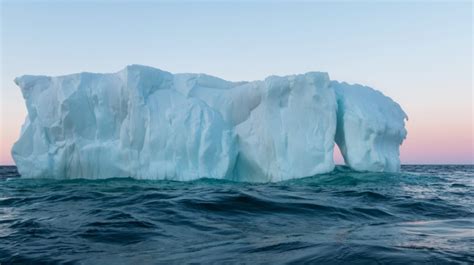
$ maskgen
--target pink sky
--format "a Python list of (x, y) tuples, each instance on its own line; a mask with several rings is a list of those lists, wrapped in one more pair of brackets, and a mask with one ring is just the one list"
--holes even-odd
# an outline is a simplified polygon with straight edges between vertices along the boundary
[[(32, 3), (28, 1), (8, 1), (2, 4), (0, 50), (0, 165), (14, 164), (9, 151), (16, 140), (26, 115), (26, 110), (20, 90), (12, 81), (15, 77), (27, 74), (56, 76), (84, 71), (103, 73), (115, 72), (130, 64), (148, 65), (175, 73), (191, 72), (206, 73), (233, 81), (260, 80), (270, 75), (285, 75), (315, 71), (328, 72), (331, 79), (367, 85), (379, 90), (399, 103), (409, 117), (407, 124), (408, 136), (401, 148), (401, 163), (422, 164), (474, 164), (473, 125), (473, 66), (472, 1), (418, 2), (405, 2), (379, 3), (374, 1), (351, 3), (247, 3), (238, 5), (210, 3), (190, 4), (142, 3), (127, 4), (80, 1), (72, 5), (51, 1)], [(336, 154), (336, 162), (343, 162)]]

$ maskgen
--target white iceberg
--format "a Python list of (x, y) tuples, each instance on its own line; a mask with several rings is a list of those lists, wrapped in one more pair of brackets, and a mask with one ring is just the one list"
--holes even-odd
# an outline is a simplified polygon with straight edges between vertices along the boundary
[(277, 181), (305, 177), (332, 171), (334, 167), (333, 157), (334, 141), (339, 144), (347, 164), (357, 170), (396, 171), (400, 167), (398, 148), (405, 136), (404, 121), (406, 116), (398, 105), (380, 93), (368, 88), (341, 84), (330, 80), (326, 73), (313, 72), (283, 77), (271, 76), (262, 81), (244, 82), (231, 82), (203, 74), (173, 74), (146, 66), (132, 65), (117, 73), (107, 74), (82, 73), (57, 77), (35, 76), (23, 76), (14, 80), (21, 89), (29, 112), (18, 141), (11, 152), (22, 177), (91, 178), (127, 177), (151, 179), (191, 180), (203, 177), (241, 181)]

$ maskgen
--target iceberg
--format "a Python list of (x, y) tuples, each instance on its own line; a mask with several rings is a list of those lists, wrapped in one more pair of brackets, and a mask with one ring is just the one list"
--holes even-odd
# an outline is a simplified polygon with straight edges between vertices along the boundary
[(347, 165), (357, 170), (380, 171), (398, 171), (400, 166), (398, 149), (406, 135), (404, 125), (406, 116), (398, 104), (371, 88), (331, 81), (327, 73), (315, 72), (286, 76), (271, 76), (262, 81), (232, 82), (204, 74), (174, 74), (147, 66), (131, 65), (116, 73), (105, 74), (83, 73), (54, 77), (25, 75), (14, 80), (21, 89), (28, 112), (20, 137), (11, 150), (21, 176), (29, 178), (45, 177), (52, 178), (90, 178), (131, 177), (141, 179), (194, 180), (200, 178), (209, 178), (256, 182), (280, 181), (330, 172), (334, 169), (333, 153), (335, 142), (339, 145)]

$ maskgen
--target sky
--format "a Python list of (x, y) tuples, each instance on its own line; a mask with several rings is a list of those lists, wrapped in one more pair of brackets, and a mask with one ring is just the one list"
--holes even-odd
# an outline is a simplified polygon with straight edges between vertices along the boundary
[[(14, 164), (9, 151), (19, 136), (21, 126), (26, 116), (26, 108), (19, 89), (13, 82), (14, 78), (25, 74), (44, 75), (60, 75), (81, 72), (116, 72), (130, 64), (148, 65), (175, 73), (190, 72), (206, 73), (233, 81), (262, 79), (269, 75), (284, 75), (317, 71), (329, 72), (331, 79), (363, 84), (376, 88), (399, 103), (409, 116), (407, 124), (408, 136), (401, 148), (401, 161), (405, 164), (474, 164), (472, 66), (473, 59), (472, 2), (341, 2), (336, 3), (314, 2), (281, 2), (259, 1), (232, 2), (228, 1), (206, 2), (67, 1), (1, 1), (1, 25), (0, 165)], [(336, 162), (341, 163), (340, 155), (336, 154)]]

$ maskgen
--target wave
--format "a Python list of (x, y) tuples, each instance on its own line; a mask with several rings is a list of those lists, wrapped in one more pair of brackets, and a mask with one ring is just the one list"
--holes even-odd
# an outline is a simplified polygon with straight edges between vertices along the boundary
[(186, 182), (125, 179), (83, 180), (24, 179), (16, 177), (0, 182), (0, 260), (1, 264), (20, 263), (123, 263), (127, 264), (146, 263), (253, 263), (257, 262), (274, 264), (351, 263), (359, 264), (382, 263), (474, 263), (472, 229), (474, 222), (473, 167), (457, 166), (432, 167), (428, 166), (405, 166), (403, 172), (395, 174), (353, 172), (341, 166), (329, 174), (276, 183), (247, 183), (207, 179)]

